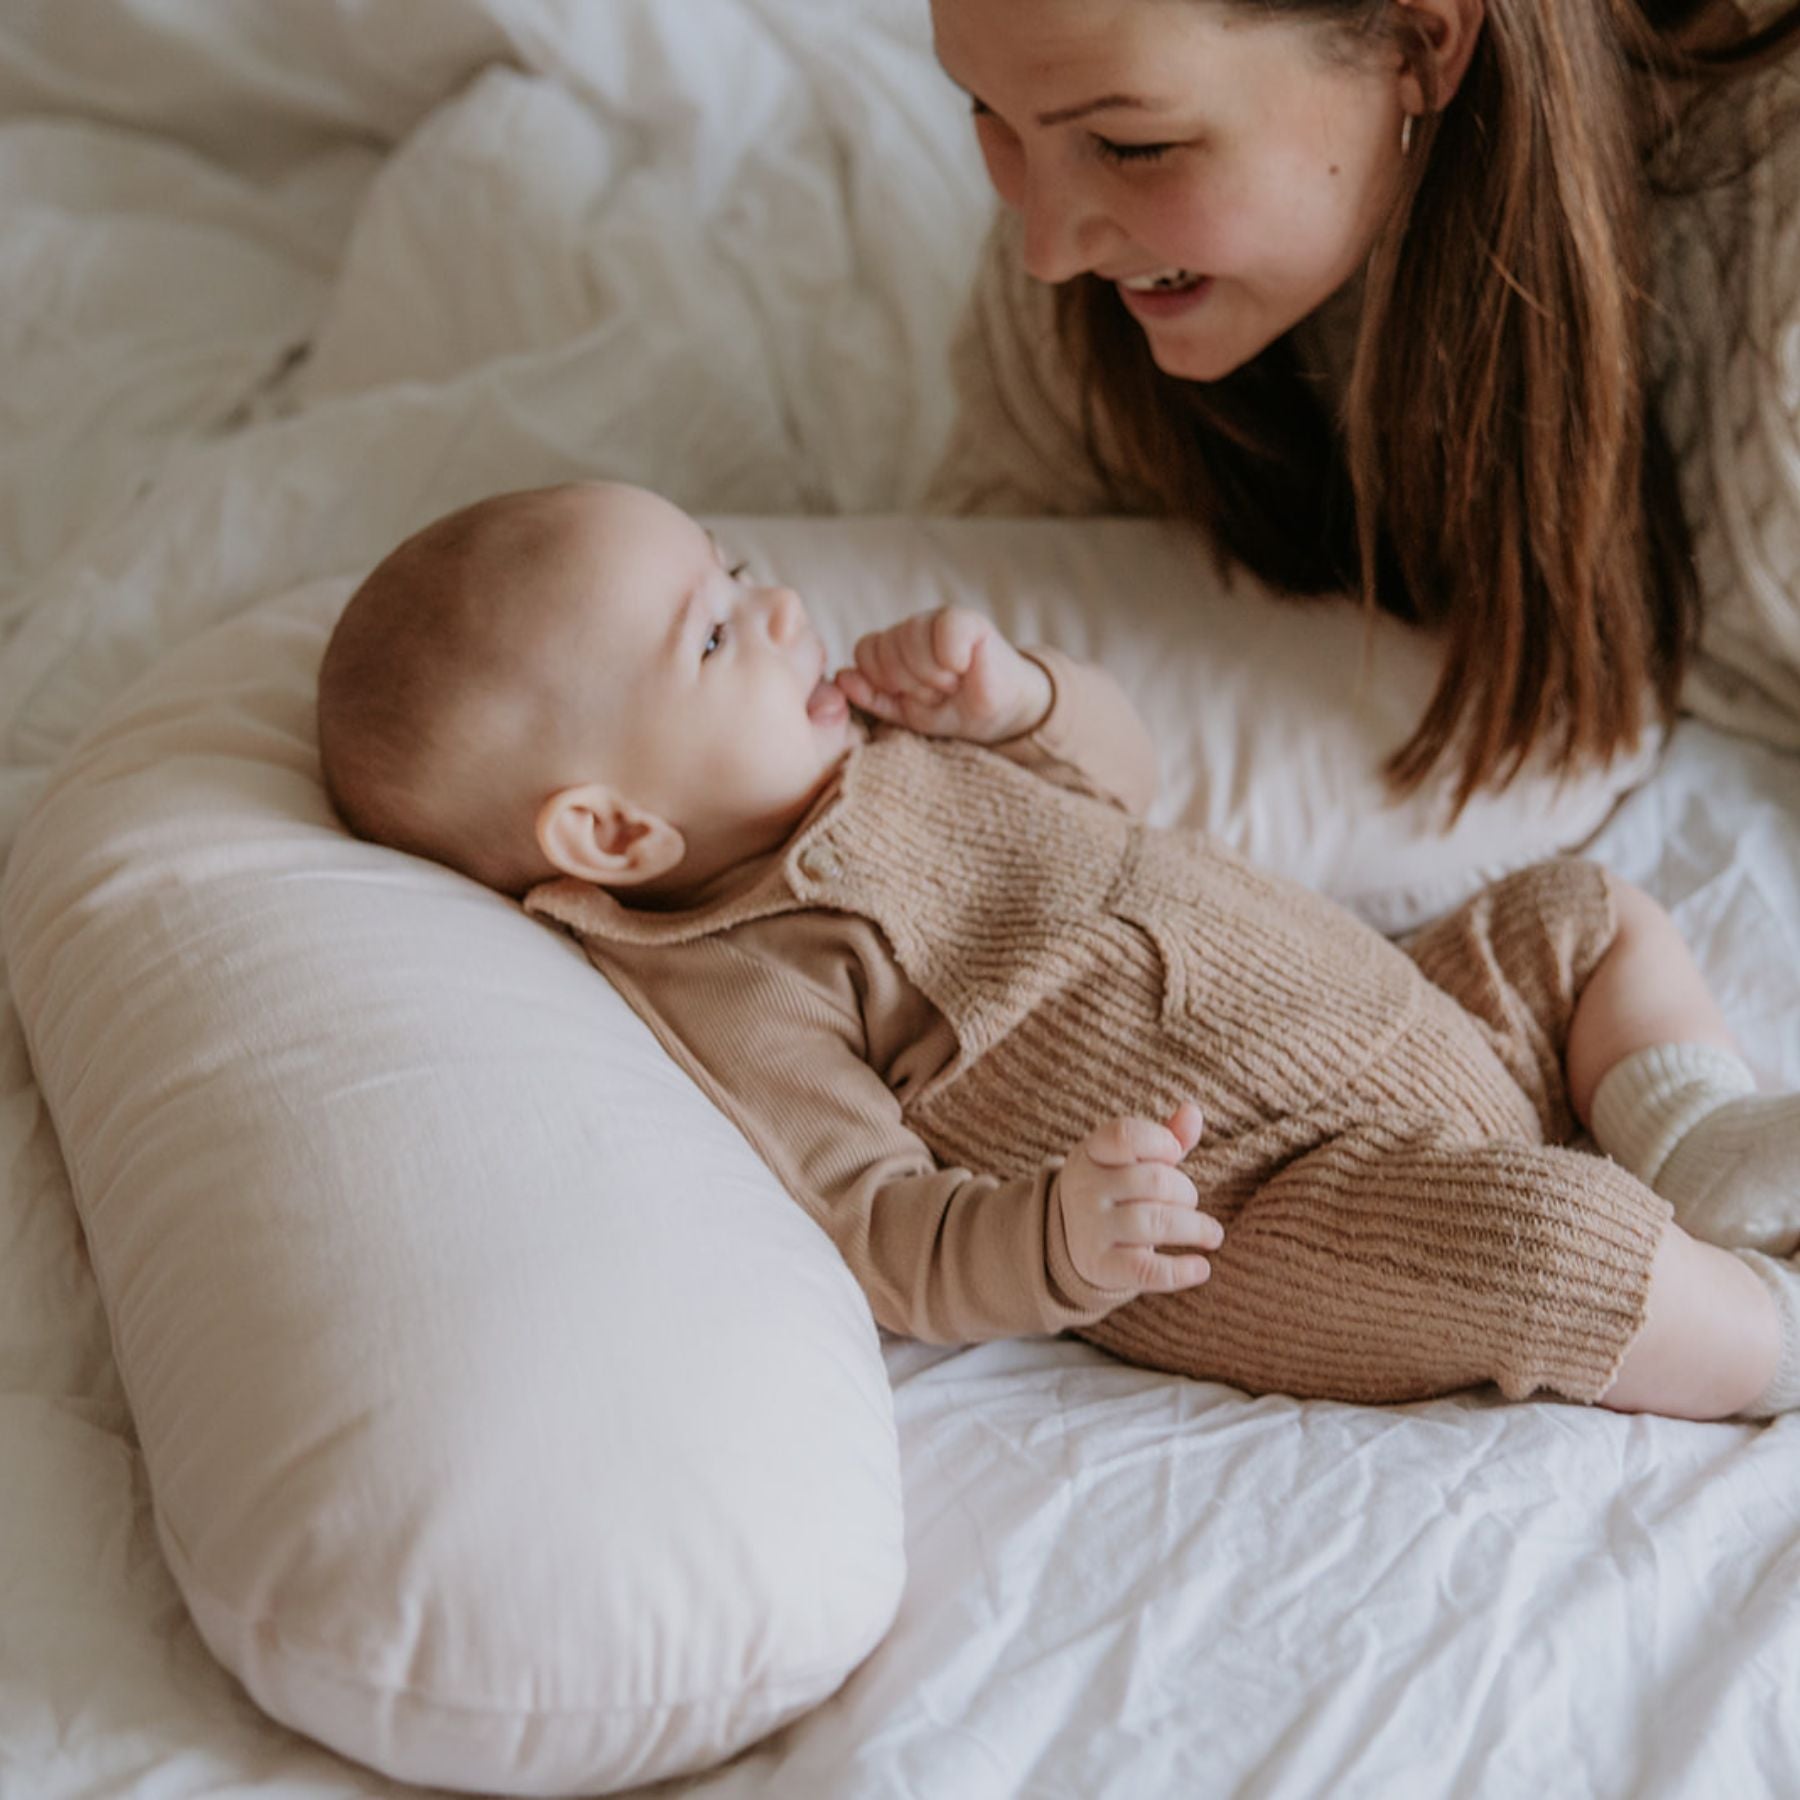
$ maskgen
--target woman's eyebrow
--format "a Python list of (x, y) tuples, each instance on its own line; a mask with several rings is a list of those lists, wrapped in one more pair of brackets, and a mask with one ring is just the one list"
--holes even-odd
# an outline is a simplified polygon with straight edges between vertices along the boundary
[(1038, 115), (1037, 122), (1040, 126), (1051, 126), (1069, 122), (1097, 112), (1118, 109), (1157, 112), (1167, 108), (1140, 97), (1122, 94), (1109, 94), (1066, 108), (1055, 109)]
[[(1169, 109), (1167, 104), (1128, 94), (1115, 93), (1098, 97), (1069, 107), (1054, 109), (1037, 115), (1037, 125), (1044, 127), (1059, 125), (1103, 111), (1116, 109), (1163, 113)], [(979, 102), (973, 91), (944, 71), (951, 84), (973, 101)]]

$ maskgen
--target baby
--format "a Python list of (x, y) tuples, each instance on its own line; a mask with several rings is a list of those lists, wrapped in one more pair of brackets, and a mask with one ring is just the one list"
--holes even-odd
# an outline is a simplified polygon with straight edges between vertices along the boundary
[[(867, 636), (835, 674), (798, 594), (728, 566), (702, 527), (654, 494), (611, 484), (579, 484), (485, 500), (424, 528), (381, 563), (347, 604), (320, 669), (319, 746), (331, 799), (355, 833), (458, 868), (569, 930), (838, 1245), (886, 1329), (944, 1343), (1067, 1330), (1135, 1362), (1262, 1392), (1397, 1402), (1480, 1384), (1693, 1418), (1774, 1415), (1800, 1399), (1800, 1100), (1759, 1094), (1674, 927), (1648, 897), (1586, 862), (1555, 861), (1507, 878), (1399, 948), (1321, 897), (1259, 871), (1201, 834), (1145, 825), (1156, 759), (1129, 701), (1105, 674), (1049, 649), (1017, 650), (979, 615), (944, 608)], [(1607, 1156), (1567, 1148), (1584, 1122)]]

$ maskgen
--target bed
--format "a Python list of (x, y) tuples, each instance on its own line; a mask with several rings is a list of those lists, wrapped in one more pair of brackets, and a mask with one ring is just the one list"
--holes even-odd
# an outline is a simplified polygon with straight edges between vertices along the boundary
[[(952, 414), (945, 356), (990, 213), (958, 95), (936, 74), (915, 0), (61, 0), (0, 17), (0, 849), (10, 847), (83, 731), (166, 658), (296, 592), (315, 622), (400, 532), (476, 494), (586, 473), (644, 482), (774, 556), (783, 516), (844, 520), (833, 554), (902, 555)], [(1672, 1797), (1800, 1792), (1800, 1426), (1687, 1425), (1472, 1394), (1387, 1411), (1267, 1398), (1137, 1372), (1069, 1340), (952, 1349), (881, 1339), (904, 1521), (904, 1588), (842, 1684), (721, 1765), (671, 1776), (659, 1792), (726, 1797), (1567, 1794)], [(60, 1140), (10, 1003), (0, 1048), (0, 1796), (243, 1795), (289, 1800), (415, 1791), (268, 1719), (207, 1651), (172, 1576)], [(1266, 734), (1241, 770), (1203, 734), (1166, 749), (1164, 817), (1204, 815), (1395, 928), (1537, 832), (1594, 854), (1661, 897), (1687, 931), (1764, 1085), (1800, 1088), (1800, 759), (1688, 720), (1596, 797), (1530, 790), (1502, 816), (1474, 812), (1450, 850), (1376, 808), (1331, 822), (1263, 805), (1281, 750)], [(992, 527), (987, 564), (1067, 580), (1075, 538)], [(1060, 623), (1147, 692), (1169, 677), (1146, 649), (1077, 609)], [(825, 607), (840, 636), (868, 595)]]

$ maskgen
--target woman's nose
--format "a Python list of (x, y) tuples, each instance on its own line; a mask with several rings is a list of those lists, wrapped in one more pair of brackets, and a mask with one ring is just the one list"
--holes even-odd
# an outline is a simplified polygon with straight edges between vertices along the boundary
[(1042, 173), (1028, 171), (1021, 185), (1020, 206), (1023, 232), (1022, 261), (1028, 273), (1041, 282), (1061, 283), (1097, 268), (1112, 223), (1080, 185), (1055, 180)]

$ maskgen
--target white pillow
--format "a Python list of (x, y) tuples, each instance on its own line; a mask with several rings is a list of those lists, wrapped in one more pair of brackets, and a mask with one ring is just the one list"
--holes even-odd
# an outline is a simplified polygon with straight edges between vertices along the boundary
[[(186, 644), (115, 698), (66, 760), (18, 840), (1, 901), (13, 990), (73, 1181), (171, 1568), (207, 1642), (266, 1711), (351, 1756), (411, 1781), (522, 1794), (609, 1791), (715, 1762), (830, 1694), (887, 1630), (904, 1578), (898, 1458), (878, 1339), (861, 1296), (827, 1241), (569, 943), (461, 876), (347, 837), (319, 786), (312, 715), (317, 663), (349, 579), (289, 593)], [(1010, 631), (1106, 661), (1139, 696), (1166, 759), (1160, 815), (1203, 823), (1394, 928), (1451, 903), (1483, 877), (1581, 839), (1647, 758), (1553, 794), (1537, 783), (1473, 806), (1449, 838), (1432, 834), (1437, 793), (1389, 807), (1375, 770), (1425, 703), (1429, 649), (1385, 625), (1360, 685), (1363, 625), (1347, 608), (1297, 609), (1212, 582), (1200, 547), (1178, 528), (1136, 521), (713, 520), (725, 548), (799, 585), (838, 653), (865, 627), (949, 599), (988, 607)], [(79, 667), (104, 688), (114, 664), (97, 656), (45, 683), (36, 710), (67, 717)]]

